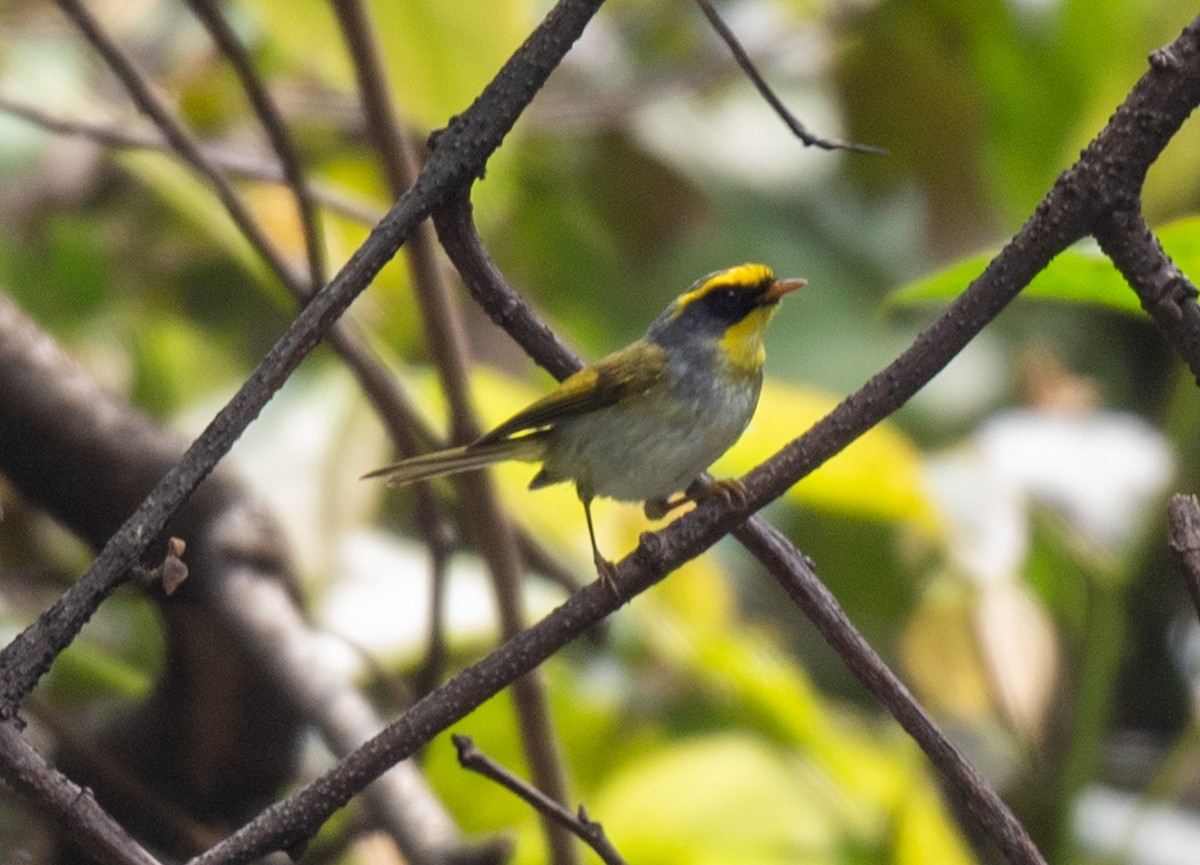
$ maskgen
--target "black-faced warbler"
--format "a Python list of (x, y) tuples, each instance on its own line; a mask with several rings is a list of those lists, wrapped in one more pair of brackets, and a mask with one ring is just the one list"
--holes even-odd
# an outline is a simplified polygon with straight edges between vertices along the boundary
[(532, 490), (568, 480), (574, 482), (584, 509), (595, 562), (601, 581), (613, 589), (613, 565), (599, 554), (589, 505), (595, 496), (643, 502), (646, 514), (654, 519), (685, 503), (713, 493), (732, 499), (745, 497), (737, 481), (718, 481), (693, 494), (667, 500), (674, 493), (685, 489), (738, 439), (753, 415), (762, 386), (763, 333), (782, 296), (807, 284), (803, 279), (776, 280), (771, 269), (761, 264), (744, 264), (702, 277), (663, 311), (641, 339), (566, 378), (556, 389), (469, 445), (413, 457), (369, 473), (366, 477), (383, 477), (394, 486), (475, 469), (506, 460), (543, 463), (529, 485)]

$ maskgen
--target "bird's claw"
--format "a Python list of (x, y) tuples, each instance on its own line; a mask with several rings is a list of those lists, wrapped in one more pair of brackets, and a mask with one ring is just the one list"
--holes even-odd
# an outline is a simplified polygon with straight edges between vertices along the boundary
[(735, 506), (740, 509), (745, 509), (748, 503), (749, 496), (744, 484), (738, 478), (727, 478), (713, 481), (697, 494), (697, 499), (719, 496), (727, 506)]
[(644, 502), (643, 509), (645, 516), (652, 520), (660, 519), (670, 512), (690, 502), (697, 502), (711, 496), (719, 496), (726, 505), (745, 509), (748, 503), (748, 494), (744, 485), (738, 478), (713, 480), (695, 493), (681, 495), (671, 500), (665, 498), (651, 499)]
[(617, 571), (614, 563), (597, 554), (594, 558), (594, 562), (596, 567), (600, 584), (614, 596), (619, 602), (624, 600), (617, 585), (616, 578)]

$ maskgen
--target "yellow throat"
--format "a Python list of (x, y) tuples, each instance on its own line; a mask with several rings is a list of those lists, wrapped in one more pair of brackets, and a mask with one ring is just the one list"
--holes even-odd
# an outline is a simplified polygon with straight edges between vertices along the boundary
[(735, 369), (745, 372), (757, 372), (762, 366), (765, 360), (763, 337), (768, 324), (776, 311), (776, 305), (757, 308), (739, 322), (727, 329), (721, 338), (719, 344), (722, 354)]

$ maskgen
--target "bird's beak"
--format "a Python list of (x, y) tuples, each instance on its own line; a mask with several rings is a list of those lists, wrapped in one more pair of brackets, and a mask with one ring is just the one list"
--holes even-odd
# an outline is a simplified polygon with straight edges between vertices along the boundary
[(771, 285), (759, 298), (758, 303), (761, 305), (768, 305), (776, 302), (781, 299), (784, 295), (803, 287), (807, 284), (807, 280), (800, 278), (776, 280)]

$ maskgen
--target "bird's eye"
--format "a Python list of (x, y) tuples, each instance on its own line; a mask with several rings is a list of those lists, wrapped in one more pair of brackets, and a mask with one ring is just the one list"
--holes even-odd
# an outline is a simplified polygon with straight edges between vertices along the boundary
[(737, 318), (743, 311), (744, 303), (742, 298), (743, 293), (733, 288), (724, 288), (711, 293), (708, 298), (710, 306), (717, 314), (724, 318)]

